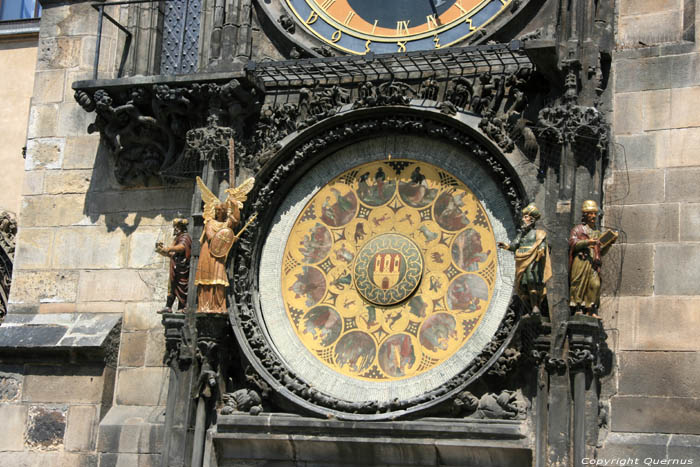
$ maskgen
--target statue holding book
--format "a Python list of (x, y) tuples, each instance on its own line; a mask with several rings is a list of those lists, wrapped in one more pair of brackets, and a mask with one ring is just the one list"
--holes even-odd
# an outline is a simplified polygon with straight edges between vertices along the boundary
[(575, 226), (571, 231), (568, 242), (569, 246), (569, 278), (570, 306), (574, 314), (585, 314), (600, 319), (597, 313), (600, 302), (600, 292), (601, 286), (600, 273), (602, 264), (601, 259), (608, 251), (610, 247), (618, 238), (618, 233), (610, 230), (603, 233), (596, 229), (596, 222), (599, 211), (596, 201), (588, 200), (582, 204), (582, 218), (581, 223)]

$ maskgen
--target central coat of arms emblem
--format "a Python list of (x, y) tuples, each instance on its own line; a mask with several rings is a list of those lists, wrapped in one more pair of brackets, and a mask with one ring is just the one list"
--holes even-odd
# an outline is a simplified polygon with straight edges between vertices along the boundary
[(396, 304), (406, 299), (415, 291), (421, 280), (423, 269), (423, 259), (419, 249), (415, 243), (405, 236), (393, 233), (386, 233), (373, 238), (361, 248), (355, 261), (354, 270), (354, 277), (357, 290), (364, 298), (373, 303), (384, 306)]

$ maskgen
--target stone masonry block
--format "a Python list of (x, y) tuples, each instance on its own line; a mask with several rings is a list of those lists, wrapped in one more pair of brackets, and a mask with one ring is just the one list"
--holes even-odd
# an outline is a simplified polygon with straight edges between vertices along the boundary
[(117, 404), (126, 405), (157, 406), (165, 405), (166, 401), (169, 370), (166, 368), (151, 367), (147, 368), (129, 368), (119, 369), (117, 377), (116, 400)]
[(0, 451), (20, 451), (24, 450), (24, 442), (23, 437), (27, 416), (27, 406), (21, 405), (0, 404), (0, 419), (3, 425), (3, 434), (0, 438)]
[(119, 365), (122, 367), (139, 367), (144, 365), (146, 350), (147, 333), (142, 331), (137, 331), (135, 332), (123, 332), (121, 338), (119, 354)]
[(114, 313), (123, 314), (125, 307), (126, 303), (116, 302), (90, 302), (86, 303), (80, 303), (76, 304), (76, 311), (82, 313)]
[[(643, 96), (644, 131), (664, 129), (668, 127), (672, 116), (671, 89), (661, 89), (663, 90), (644, 91)], [(676, 115), (677, 109), (674, 107), (673, 115)]]
[(649, 244), (622, 244), (620, 245), (613, 245), (607, 255), (603, 257), (603, 264), (601, 276), (602, 286), (602, 294), (607, 296), (628, 295), (647, 296), (653, 293), (654, 263), (653, 246)]
[(696, 203), (691, 204), (680, 204), (680, 241), (700, 241), (700, 204)]
[(59, 106), (58, 123), (58, 131), (60, 135), (71, 136), (81, 136), (86, 134), (88, 126), (94, 121), (95, 117), (93, 113), (89, 113), (85, 111), (75, 102), (70, 102), (60, 104)]
[(99, 443), (97, 449), (101, 452), (112, 452), (142, 454), (158, 453), (162, 451), (164, 420), (162, 407), (124, 406), (113, 406), (100, 423)]
[(656, 246), (654, 258), (654, 295), (700, 295), (700, 269), (698, 265), (700, 261), (700, 244), (661, 244)]
[(618, 386), (620, 395), (647, 396), (689, 397), (697, 397), (697, 382), (700, 378), (700, 352), (626, 352), (618, 352), (619, 374)]
[(50, 195), (26, 197), (22, 199), (22, 209), (20, 215), (20, 227), (59, 226), (73, 225), (89, 221), (83, 212), (84, 199), (84, 195), (72, 194), (65, 195)]
[(700, 202), (700, 183), (696, 183), (700, 178), (700, 168), (681, 168), (677, 169), (668, 169), (666, 172), (666, 202), (681, 202), (685, 203), (692, 202)]
[(616, 396), (611, 399), (611, 411), (610, 418), (612, 425), (612, 431), (621, 432), (656, 433), (700, 434), (700, 399), (690, 398), (648, 397), (628, 396)]
[(6, 466), (19, 467), (97, 467), (98, 457), (96, 454), (66, 452), (62, 451), (26, 451), (22, 452), (0, 452), (0, 465)]
[(0, 403), (6, 403), (18, 401), (21, 399), (22, 388), (23, 384), (23, 367), (18, 365), (0, 365)]
[(100, 455), (100, 467), (158, 467), (160, 464), (160, 455), (150, 454), (115, 453), (104, 453)]
[(191, 202), (192, 188), (179, 188), (159, 189), (145, 190), (141, 189), (100, 192), (96, 193), (89, 199), (88, 208), (89, 213), (105, 214), (109, 213), (157, 210), (157, 211), (172, 210), (187, 210)]
[(34, 88), (32, 98), (33, 104), (41, 104), (59, 102), (64, 101), (65, 74), (65, 70), (51, 70), (51, 71), (36, 72), (34, 79)]
[(64, 155), (65, 138), (38, 138), (27, 141), (27, 150), (25, 162), (25, 170), (50, 169), (57, 169), (61, 167)]
[(620, 334), (620, 350), (661, 351), (700, 351), (700, 342), (696, 337), (700, 331), (700, 314), (696, 312), (700, 307), (700, 299), (693, 297), (669, 297), (657, 296), (655, 297), (629, 297), (634, 300), (634, 305), (625, 308), (621, 306), (617, 318), (617, 324)]
[(98, 135), (89, 135), (87, 136), (70, 136), (66, 138), (63, 167), (65, 169), (92, 169), (94, 165), (100, 140)]
[(52, 403), (101, 403), (104, 384), (103, 368), (98, 366), (55, 366), (33, 365), (27, 367), (25, 378), (22, 400), (35, 403), (39, 402)]
[(677, 203), (671, 204), (645, 204), (622, 206), (609, 206), (605, 213), (605, 223), (623, 230), (627, 234), (626, 242), (635, 243), (677, 242), (679, 238), (679, 207)]
[[(691, 87), (700, 84), (700, 54), (696, 53), (692, 53), (688, 54), (680, 54), (673, 56), (672, 69), (672, 88), (678, 88)], [(700, 12), (697, 8), (696, 11)]]
[(67, 194), (86, 193), (89, 188), (92, 170), (62, 170), (60, 171), (51, 171), (47, 173), (45, 180), (45, 192), (51, 194)]
[(153, 271), (145, 271), (120, 269), (122, 270), (93, 270), (81, 271), (78, 295), (80, 302), (131, 301), (153, 301), (165, 296), (164, 292), (167, 288), (167, 272), (158, 274)]
[(638, 46), (639, 42), (650, 44), (659, 44), (680, 41), (682, 34), (682, 11), (678, 10), (667, 10), (656, 13), (643, 15), (625, 16), (620, 17), (618, 23), (618, 32), (617, 43), (623, 46)]
[(657, 151), (657, 157), (656, 161), (658, 167), (677, 167), (700, 166), (700, 128), (684, 128), (669, 130), (667, 151)]
[(44, 105), (35, 105), (30, 108), (29, 120), (27, 132), (28, 139), (37, 138), (53, 137), (58, 136), (57, 126), (58, 108), (58, 104), (46, 104)]
[(605, 200), (607, 205), (618, 205), (647, 204), (660, 203), (664, 201), (664, 184), (665, 180), (663, 171), (657, 170), (635, 170), (630, 172), (619, 171), (613, 172), (612, 177), (607, 178), (610, 183), (606, 185)]
[(73, 227), (61, 229), (56, 233), (52, 262), (54, 268), (68, 269), (85, 268), (103, 269), (118, 268), (124, 265), (123, 258), (127, 243), (127, 239), (123, 231), (119, 230), (108, 232), (103, 226), (86, 226), (82, 227)]
[(24, 174), (23, 184), (22, 195), (26, 196), (37, 195), (44, 193), (44, 186), (45, 170), (40, 171), (26, 171)]
[(614, 100), (614, 132), (619, 135), (628, 134), (635, 134), (642, 133), (644, 125), (643, 116), (643, 94), (638, 92), (633, 92), (629, 93), (624, 93), (616, 94)]
[(65, 449), (68, 451), (90, 451), (94, 449), (96, 440), (96, 407), (92, 405), (73, 405), (68, 410), (66, 434), (65, 437)]
[(165, 303), (159, 302), (151, 302), (149, 303), (131, 303), (127, 304), (124, 316), (123, 329), (131, 331), (138, 330), (147, 331), (153, 329), (162, 330), (161, 320), (161, 316), (155, 312), (163, 307)]
[(160, 367), (164, 365), (163, 360), (165, 349), (165, 338), (164, 331), (162, 328), (148, 331), (147, 336), (145, 366), (150, 367), (154, 366), (156, 367)]
[(27, 427), (25, 434), (25, 446), (30, 449), (43, 450), (57, 450), (63, 445), (66, 426), (66, 420), (67, 408), (63, 406), (54, 407), (52, 406), (35, 405), (29, 407)]
[(680, 9), (681, 5), (680, 0), (621, 0), (619, 3), (619, 14), (622, 16), (639, 15)]
[(75, 302), (77, 296), (78, 276), (77, 272), (63, 271), (18, 271), (14, 274), (12, 288), (10, 294), (10, 304), (31, 304), (43, 302)]
[(44, 37), (39, 39), (37, 54), (37, 70), (65, 69), (75, 67), (80, 64), (81, 46), (81, 37)]
[(700, 105), (700, 88), (696, 87), (685, 87), (671, 90), (671, 100), (670, 104), (673, 111), (670, 120), (670, 128), (680, 128), (700, 126), (700, 116), (697, 115), (697, 110)]
[(615, 140), (616, 144), (613, 147), (614, 152), (613, 161), (613, 168), (616, 170), (633, 170), (654, 168), (656, 164), (655, 160), (656, 156), (656, 133), (644, 133), (646, 134), (628, 135), (616, 135)]
[[(615, 80), (616, 92), (621, 93), (627, 93), (639, 91), (670, 88), (672, 83), (672, 73), (674, 61), (674, 56), (670, 56), (651, 57), (627, 60), (618, 60), (615, 64)], [(620, 108), (616, 106), (615, 111), (617, 114)]]
[(19, 230), (13, 268), (18, 269), (40, 269), (47, 268), (50, 262), (50, 253), (53, 245), (54, 229), (38, 228), (28, 228)]
[(47, 37), (72, 36), (79, 36), (89, 34), (95, 34), (95, 27), (97, 20), (97, 11), (84, 3), (72, 4), (52, 5), (51, 14), (42, 16), (42, 34)]
[(129, 249), (128, 266), (135, 268), (165, 268), (169, 263), (169, 259), (156, 253), (154, 248), (156, 241), (160, 241), (167, 245), (172, 241), (172, 237), (167, 233), (165, 229), (142, 227), (129, 236)]

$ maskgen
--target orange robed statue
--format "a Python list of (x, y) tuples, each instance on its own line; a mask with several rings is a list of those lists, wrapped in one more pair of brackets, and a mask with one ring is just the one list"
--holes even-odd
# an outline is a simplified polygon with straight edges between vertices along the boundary
[(197, 183), (201, 191), (204, 204), (204, 228), (200, 239), (201, 249), (195, 277), (198, 301), (197, 312), (210, 313), (226, 313), (225, 289), (229, 284), (225, 267), (226, 259), (231, 248), (238, 238), (232, 229), (240, 223), (240, 211), (248, 193), (254, 185), (254, 178), (249, 178), (238, 187), (227, 189), (228, 199), (223, 203), (209, 190), (200, 177), (197, 177)]

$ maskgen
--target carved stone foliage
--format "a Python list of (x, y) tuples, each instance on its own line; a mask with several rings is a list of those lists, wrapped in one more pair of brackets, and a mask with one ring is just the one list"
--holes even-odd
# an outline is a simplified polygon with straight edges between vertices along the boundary
[(17, 231), (17, 221), (14, 214), (3, 210), (0, 214), (0, 320), (7, 312), (8, 299), (11, 283), (13, 262), (15, 247), (15, 238)]
[(514, 333), (519, 315), (519, 302), (514, 302), (509, 308), (494, 337), (468, 367), (441, 387), (407, 400), (352, 402), (341, 400), (322, 393), (302, 380), (282, 362), (265, 336), (257, 295), (259, 288), (256, 259), (262, 247), (273, 212), (267, 208), (283, 194), (284, 186), (290, 175), (323, 152), (330, 145), (354, 141), (387, 131), (401, 133), (422, 134), (447, 141), (463, 148), (480, 158), (491, 171), (495, 180), (503, 185), (515, 217), (522, 205), (522, 190), (506, 165), (466, 133), (427, 117), (410, 112), (401, 113), (392, 108), (392, 114), (344, 122), (285, 151), (286, 159), (258, 176), (257, 191), (251, 194), (252, 203), (247, 208), (246, 218), (252, 212), (265, 213), (257, 218), (242, 235), (234, 250), (232, 293), (234, 331), (244, 352), (255, 369), (270, 386), (275, 387), (287, 398), (313, 412), (327, 415), (332, 414), (341, 418), (393, 418), (435, 405), (454, 395), (484, 373), (503, 353)]
[(217, 115), (226, 124), (235, 126), (238, 118), (247, 115), (255, 106), (254, 95), (243, 88), (236, 79), (225, 84), (207, 83), (190, 83), (186, 86), (179, 87), (163, 84), (140, 85), (124, 89), (117, 88), (75, 91), (75, 100), (88, 112), (96, 111), (96, 121), (88, 127), (88, 133), (99, 131), (103, 142), (115, 158), (115, 175), (118, 182), (125, 185), (147, 184), (151, 179), (160, 177), (167, 173), (182, 155), (188, 130), (204, 126), (209, 115)]

